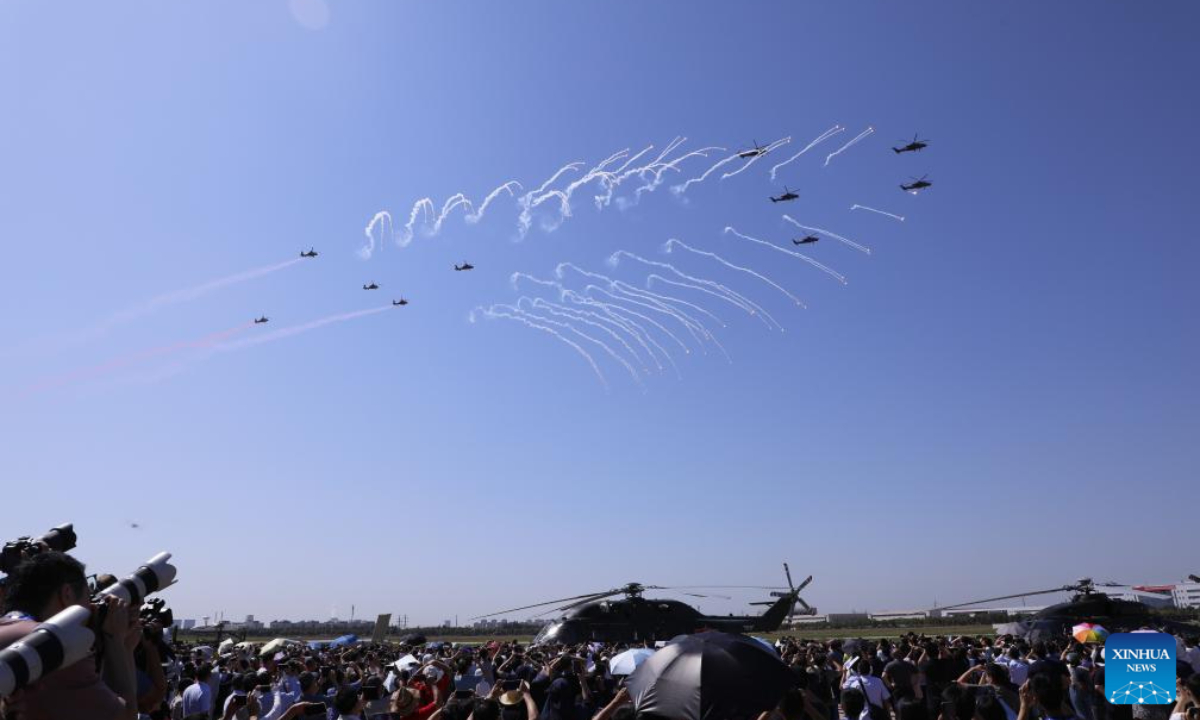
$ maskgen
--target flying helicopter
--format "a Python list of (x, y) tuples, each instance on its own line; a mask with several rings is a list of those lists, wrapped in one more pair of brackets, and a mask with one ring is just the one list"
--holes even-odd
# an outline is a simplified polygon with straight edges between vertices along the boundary
[(750, 158), (766, 154), (768, 150), (767, 146), (759, 146), (756, 140), (753, 142), (754, 148), (741, 151), (737, 154), (739, 158)]
[(363, 285), (363, 290), (375, 290), (380, 287), (374, 282), (372, 282), (368, 285)]
[[(534, 604), (479, 616), (477, 619), (548, 606), (556, 606), (542, 614), (559, 610), (563, 615), (546, 625), (533, 640), (533, 645), (554, 643), (572, 644), (587, 641), (629, 642), (666, 639), (707, 629), (741, 633), (756, 632), (770, 632), (779, 628), (796, 610), (797, 602), (803, 606), (802, 613), (809, 614), (816, 612), (799, 598), (799, 592), (812, 581), (811, 575), (798, 587), (791, 585), (790, 570), (784, 564), (788, 580), (788, 587), (712, 585), (667, 587), (634, 582), (608, 590)], [(677, 600), (644, 598), (643, 593), (648, 590), (686, 590), (708, 588), (736, 588), (770, 590), (776, 599), (760, 604), (770, 605), (761, 616), (707, 616), (692, 606)], [(685, 591), (690, 596), (703, 598), (708, 596)], [(623, 594), (624, 599), (610, 599)]]
[(918, 134), (914, 134), (913, 141), (899, 148), (893, 147), (893, 151), (897, 154), (908, 152), (920, 151), (928, 146), (928, 140), (918, 140)]
[(819, 241), (819, 237), (812, 235), (808, 235), (801, 239), (792, 239), (793, 244), (799, 246), (799, 245), (815, 243)]
[(914, 182), (907, 184), (901, 184), (900, 187), (903, 191), (915, 193), (920, 190), (931, 186), (933, 183), (926, 181), (927, 175), (925, 175), (920, 178), (912, 178)]
[(770, 197), (770, 199), (773, 203), (791, 201), (799, 198), (798, 194), (788, 189), (785, 184), (785, 192), (781, 195), (777, 197)]
[(1113, 598), (1096, 587), (1130, 587), (1112, 582), (1096, 582), (1086, 577), (1069, 584), (1054, 588), (987, 598), (938, 608), (932, 612), (942, 613), (979, 604), (1053, 593), (1068, 592), (1073, 594), (1069, 601), (1048, 606), (1034, 613), (1031, 618), (998, 626), (997, 633), (1018, 635), (1031, 642), (1064, 636), (1076, 625), (1086, 622), (1099, 624), (1112, 632), (1125, 632), (1147, 627), (1164, 627), (1172, 631), (1186, 628), (1196, 632), (1196, 626), (1162, 618), (1148, 606), (1140, 602)]
[(301, 252), (299, 257), (306, 258), (313, 258), (317, 257), (319, 253), (314, 250), (316, 249), (310, 248), (310, 250), (306, 252)]
[(393, 306), (403, 306), (409, 304), (409, 301), (402, 297), (399, 301), (393, 300), (392, 303)]
[(255, 325), (256, 324), (263, 324), (269, 322), (269, 318), (264, 315), (264, 316), (254, 320)]
[(457, 264), (453, 266), (455, 271), (466, 271), (473, 270), (475, 267), (468, 262), (464, 262), (461, 266)]

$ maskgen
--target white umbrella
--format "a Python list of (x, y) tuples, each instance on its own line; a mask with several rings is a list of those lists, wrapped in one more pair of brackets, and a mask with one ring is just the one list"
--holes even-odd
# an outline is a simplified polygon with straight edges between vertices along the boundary
[(217, 651), (218, 655), (223, 655), (230, 651), (230, 649), (234, 646), (235, 642), (232, 638), (225, 638), (219, 645)]
[(260, 655), (271, 655), (291, 645), (301, 645), (300, 641), (284, 638), (275, 638), (262, 647), (260, 651)]
[(393, 664), (397, 671), (410, 670), (420, 665), (420, 662), (411, 654), (407, 654), (399, 659)]
[(654, 654), (654, 651), (647, 648), (634, 648), (623, 652), (613, 657), (609, 663), (609, 672), (613, 675), (631, 675), (638, 666), (642, 664), (645, 660)]

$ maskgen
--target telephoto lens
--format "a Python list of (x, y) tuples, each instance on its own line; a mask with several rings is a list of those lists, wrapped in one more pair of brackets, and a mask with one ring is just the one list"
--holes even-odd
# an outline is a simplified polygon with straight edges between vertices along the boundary
[(88, 608), (76, 605), (66, 609), (40, 624), (25, 637), (0, 651), (0, 697), (5, 697), (62, 667), (73, 665), (87, 657), (94, 642), (94, 633), (87, 627), (91, 614)]
[(168, 562), (171, 557), (171, 553), (161, 552), (124, 579), (104, 589), (98, 594), (98, 598), (114, 596), (124, 600), (132, 606), (140, 606), (147, 596), (171, 585), (174, 581), (177, 572), (175, 567)]

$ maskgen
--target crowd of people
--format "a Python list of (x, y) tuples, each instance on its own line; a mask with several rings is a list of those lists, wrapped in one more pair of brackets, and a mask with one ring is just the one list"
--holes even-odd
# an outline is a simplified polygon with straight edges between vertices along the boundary
[[(109, 599), (96, 630), (96, 650), (83, 660), (49, 674), (0, 701), (3, 720), (121, 719), (178, 720), (535, 720), (637, 720), (641, 718), (623, 675), (613, 673), (609, 663), (633, 644), (595, 642), (571, 646), (525, 646), (510, 640), (469, 645), (380, 643), (336, 646), (294, 643), (265, 648), (246, 643), (215, 648), (163, 642), (163, 631), (117, 600)], [(1064, 639), (1031, 643), (1009, 636), (951, 637), (908, 634), (888, 641), (779, 639), (772, 648), (791, 673), (791, 687), (781, 691), (778, 706), (755, 718), (712, 718), (708, 720), (1134, 720), (1200, 720), (1200, 649), (1194, 636), (1181, 639), (1174, 704), (1137, 706), (1109, 704), (1104, 695), (1104, 659), (1101, 647)], [(22, 563), (8, 579), (3, 598), (5, 614), (0, 620), (0, 650), (28, 634), (40, 622), (73, 605), (89, 603), (89, 588), (83, 566), (64, 552), (43, 552)]]

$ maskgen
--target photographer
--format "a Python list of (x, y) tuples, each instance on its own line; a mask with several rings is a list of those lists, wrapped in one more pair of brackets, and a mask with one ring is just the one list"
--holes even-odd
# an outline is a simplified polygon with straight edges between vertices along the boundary
[[(135, 720), (138, 712), (136, 680), (133, 653), (143, 634), (136, 616), (125, 603), (114, 598), (107, 598), (102, 626), (97, 629), (102, 651), (103, 680), (92, 657), (50, 674), (15, 694), (8, 700), (7, 711), (27, 719), (77, 717)], [(5, 608), (8, 614), (0, 618), (0, 648), (6, 647), (26, 636), (41, 622), (74, 605), (89, 607), (90, 603), (84, 565), (62, 552), (46, 551), (21, 562), (9, 578)]]

